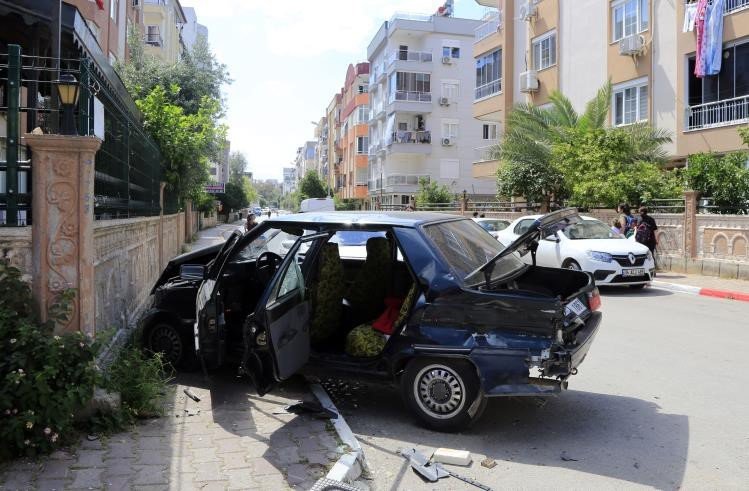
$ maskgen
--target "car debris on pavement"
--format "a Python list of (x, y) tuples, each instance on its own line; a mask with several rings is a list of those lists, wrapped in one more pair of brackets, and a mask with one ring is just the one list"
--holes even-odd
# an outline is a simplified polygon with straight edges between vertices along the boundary
[(446, 468), (440, 463), (432, 461), (412, 447), (411, 449), (400, 449), (396, 452), (405, 458), (409, 460), (411, 468), (424, 479), (429, 482), (436, 482), (440, 479), (447, 477), (452, 477), (485, 491), (492, 491), (491, 488), (471, 478), (456, 473)]

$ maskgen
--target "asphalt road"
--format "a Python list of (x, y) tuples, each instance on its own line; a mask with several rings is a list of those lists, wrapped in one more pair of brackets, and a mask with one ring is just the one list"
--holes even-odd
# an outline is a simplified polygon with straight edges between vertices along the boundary
[[(651, 488), (666, 489), (748, 489), (749, 483), (749, 303), (685, 295), (652, 288), (644, 291), (613, 290), (603, 291), (604, 324), (577, 376), (571, 378), (568, 391), (550, 399), (522, 398), (493, 399), (479, 423), (464, 434), (441, 434), (421, 428), (409, 417), (396, 391), (376, 386), (346, 388), (349, 394), (341, 404), (348, 423), (359, 438), (375, 477), (366, 483), (373, 489), (476, 489), (449, 477), (436, 484), (424, 484), (395, 452), (400, 447), (416, 447), (428, 455), (438, 446), (470, 450), (475, 458), (471, 468), (450, 468), (496, 489), (516, 488), (595, 489)], [(496, 460), (497, 466), (489, 470), (478, 464), (486, 456)]]

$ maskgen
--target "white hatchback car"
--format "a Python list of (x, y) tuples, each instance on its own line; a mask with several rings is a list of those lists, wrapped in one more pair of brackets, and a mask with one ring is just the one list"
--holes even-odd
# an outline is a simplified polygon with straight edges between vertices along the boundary
[[(583, 216), (581, 222), (567, 227), (563, 231), (539, 241), (536, 253), (536, 264), (540, 266), (559, 267), (590, 272), (598, 285), (627, 285), (633, 288), (641, 288), (648, 284), (655, 276), (655, 263), (652, 255), (646, 246), (612, 233), (610, 226), (594, 218)], [(526, 231), (534, 221), (543, 215), (535, 215), (522, 217), (512, 222), (508, 227), (497, 234), (498, 240), (506, 245), (512, 242)], [(532, 262), (531, 254), (522, 257), (523, 262)]]

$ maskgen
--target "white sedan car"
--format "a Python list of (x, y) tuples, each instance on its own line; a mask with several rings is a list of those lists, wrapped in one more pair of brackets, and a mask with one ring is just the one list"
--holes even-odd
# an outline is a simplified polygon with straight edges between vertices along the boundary
[(499, 232), (505, 229), (509, 226), (510, 222), (509, 220), (500, 219), (494, 218), (473, 218), (480, 226), (486, 230), (493, 236), (497, 238)]
[[(594, 218), (583, 216), (581, 222), (568, 227), (563, 231), (539, 241), (536, 253), (536, 264), (542, 266), (566, 268), (590, 272), (598, 285), (628, 285), (633, 288), (642, 288), (650, 282), (655, 275), (655, 267), (654, 258), (646, 246), (613, 233), (608, 225)], [(514, 241), (518, 236), (523, 234), (540, 215), (522, 217), (512, 222), (508, 227), (497, 234), (498, 240), (506, 245)], [(531, 263), (532, 259), (530, 253), (522, 257), (523, 262)]]

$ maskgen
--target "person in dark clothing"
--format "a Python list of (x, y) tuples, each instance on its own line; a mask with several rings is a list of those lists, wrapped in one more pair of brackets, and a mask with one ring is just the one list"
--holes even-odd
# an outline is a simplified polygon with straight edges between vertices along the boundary
[(647, 207), (639, 207), (639, 212), (640, 216), (637, 221), (637, 225), (635, 235), (635, 240), (640, 243), (646, 246), (655, 257), (655, 250), (657, 246), (657, 241), (656, 232), (658, 228), (656, 222), (648, 213)]
[(257, 225), (256, 221), (255, 220), (255, 216), (253, 213), (249, 213), (247, 219), (245, 226), (246, 231), (249, 231)]

